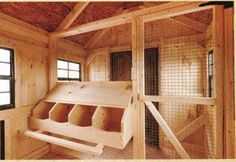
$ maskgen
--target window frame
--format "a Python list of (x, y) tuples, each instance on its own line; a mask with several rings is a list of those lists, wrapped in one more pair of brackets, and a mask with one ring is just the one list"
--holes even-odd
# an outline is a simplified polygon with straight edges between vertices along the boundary
[[(78, 82), (82, 81), (82, 73), (81, 75), (82, 70), (81, 63), (79, 62), (71, 61), (63, 59), (58, 58), (57, 61), (62, 61), (67, 62), (68, 66), (67, 64), (67, 69), (60, 68), (59, 69), (57, 64), (57, 73), (58, 75), (58, 70), (66, 70), (68, 73), (68, 78), (60, 77), (59, 78), (57, 74), (57, 80), (60, 81), (70, 81), (68, 82), (73, 81), (80, 81)], [(69, 77), (69, 73), (70, 71), (74, 71), (79, 72), (79, 78), (71, 78)], [(72, 63), (79, 64), (79, 70), (70, 70), (69, 67), (69, 63)]]
[[(4, 62), (0, 61), (0, 63), (9, 63), (10, 65), (10, 74), (9, 76), (1, 75), (0, 74), (0, 79), (3, 80), (9, 80), (10, 84), (9, 87), (10, 85), (10, 92), (9, 90), (10, 96), (10, 104), (0, 105), (0, 111), (2, 110), (11, 109), (15, 107), (15, 71), (14, 67), (15, 69), (14, 62), (14, 49), (9, 48), (0, 46), (0, 49), (2, 49), (10, 51), (10, 62)], [(4, 93), (5, 92), (0, 92), (0, 93)]]

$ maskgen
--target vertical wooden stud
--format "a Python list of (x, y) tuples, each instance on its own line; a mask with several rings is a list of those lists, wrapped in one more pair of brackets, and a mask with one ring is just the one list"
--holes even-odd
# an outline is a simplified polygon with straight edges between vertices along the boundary
[(144, 102), (141, 101), (141, 99), (140, 95), (144, 95), (144, 24), (142, 20), (138, 17), (134, 17), (132, 20), (132, 81), (133, 87), (134, 115), (134, 127), (133, 142), (134, 159), (145, 159), (145, 152), (146, 154), (145, 147), (145, 107)]
[(224, 133), (224, 138), (225, 136), (224, 143), (225, 141), (224, 147), (225, 149), (224, 154), (225, 158), (229, 159), (230, 158), (234, 158), (234, 147), (235, 141), (234, 136), (235, 132), (234, 127), (234, 95), (233, 88), (234, 90), (233, 75), (234, 77), (233, 61), (234, 55), (233, 57), (234, 52), (233, 47), (233, 8), (226, 8), (228, 9), (224, 9), (224, 22), (225, 42), (225, 60), (224, 81), (224, 128), (225, 126)]
[[(234, 86), (235, 84), (234, 89), (234, 101), (236, 101), (236, 57), (234, 53)], [(234, 27), (234, 31), (233, 36), (234, 34), (234, 41), (233, 39), (234, 43), (233, 43), (234, 45), (233, 47), (235, 51), (236, 46), (235, 42), (236, 34), (235, 30), (236, 24), (236, 18), (235, 14), (236, 12), (236, 8), (234, 5), (233, 9), (234, 7), (234, 14), (233, 18), (234, 16), (233, 20), (234, 24), (233, 22)], [(236, 142), (236, 106), (234, 104), (234, 112), (235, 110), (234, 115), (235, 113), (234, 120), (234, 127), (235, 133), (234, 138)], [(234, 154), (234, 158), (236, 158), (236, 143), (235, 141), (234, 143), (234, 149), (235, 147)]]
[(224, 31), (224, 10), (223, 6), (218, 5), (213, 7), (213, 26), (214, 46), (214, 58), (215, 83), (215, 89), (214, 94), (216, 99), (215, 110), (215, 119), (216, 123), (215, 132), (215, 152), (216, 158), (223, 158), (223, 108), (223, 80), (224, 74), (223, 76), (224, 66)]
[(57, 43), (56, 45), (57, 39), (51, 36), (49, 38), (49, 63), (48, 61), (49, 65), (48, 67), (49, 69), (49, 90), (50, 90), (56, 85), (57, 81)]

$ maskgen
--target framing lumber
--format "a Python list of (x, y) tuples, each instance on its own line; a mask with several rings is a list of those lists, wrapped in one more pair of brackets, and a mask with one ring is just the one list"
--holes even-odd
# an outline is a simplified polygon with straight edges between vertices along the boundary
[(134, 111), (134, 121), (133, 125), (134, 129), (133, 139), (134, 151), (133, 156), (134, 154), (134, 159), (145, 159), (146, 155), (145, 146), (145, 106), (143, 102), (141, 100), (139, 96), (144, 94), (144, 24), (142, 20), (138, 17), (136, 17), (132, 19), (132, 81), (133, 89)]
[[(85, 45), (84, 48), (89, 48), (95, 44), (102, 36), (104, 36), (107, 31), (111, 29), (112, 28), (106, 28), (102, 30), (97, 32)], [(126, 13), (128, 11), (123, 9), (123, 8), (119, 9), (114, 15), (115, 16)]]
[(182, 141), (192, 134), (200, 128), (205, 125), (207, 116), (206, 117), (206, 113), (205, 113), (201, 115), (195, 119), (190, 123), (186, 126), (176, 133), (176, 138), (180, 141)]
[[(136, 16), (139, 16), (149, 14), (154, 12), (158, 15), (154, 15), (156, 16), (159, 15), (159, 11), (160, 12), (165, 15), (170, 16), (181, 14), (184, 12), (187, 13), (192, 12), (194, 8), (196, 11), (196, 7), (199, 11), (200, 10), (198, 7), (200, 3), (201, 2), (180, 2), (178, 3), (174, 2), (171, 2), (163, 4), (154, 7), (146, 8), (136, 11), (124, 14), (123, 14), (109, 18), (104, 19), (81, 25), (75, 26), (63, 31), (61, 31), (50, 33), (55, 37), (66, 37), (79, 34), (111, 27), (128, 23), (130, 23), (132, 18)], [(207, 7), (201, 7), (202, 10), (206, 8)], [(145, 18), (150, 20), (150, 18), (149, 17)]]
[(177, 103), (192, 104), (209, 105), (214, 105), (216, 101), (215, 100), (215, 99), (208, 97), (186, 97), (170, 96), (149, 96), (145, 95), (147, 96), (142, 96), (142, 99), (145, 101), (159, 102), (168, 103)]
[(176, 150), (179, 154), (181, 158), (186, 159), (190, 159), (189, 155), (186, 152), (183, 147), (174, 134), (161, 115), (157, 110), (153, 104), (153, 103), (149, 101), (145, 101), (145, 103), (148, 108), (160, 126), (172, 144)]
[(48, 64), (49, 62), (48, 68), (49, 66), (49, 90), (53, 90), (51, 89), (56, 85), (57, 81), (57, 38), (54, 38), (50, 37), (49, 40), (49, 60)]
[(140, 17), (142, 18), (144, 22), (148, 22), (157, 20), (167, 18), (191, 13), (205, 10), (214, 8), (212, 7), (214, 6), (210, 6), (200, 7), (198, 6), (202, 3), (200, 2), (193, 2), (186, 5), (178, 6), (177, 6), (170, 9), (162, 10), (158, 12), (155, 12), (147, 14), (144, 14)]
[(228, 9), (224, 9), (224, 23), (225, 43), (225, 62), (224, 79), (225, 77), (224, 84), (224, 105), (225, 111), (224, 109), (225, 114), (224, 118), (225, 118), (224, 122), (225, 128), (224, 132), (225, 134), (225, 145), (224, 143), (225, 150), (224, 154), (225, 158), (229, 159), (234, 158), (234, 154), (235, 148), (234, 143), (235, 145), (235, 138), (234, 117), (234, 111), (235, 107), (234, 92), (233, 90), (235, 85), (234, 84), (234, 72), (233, 65), (234, 52), (233, 43), (233, 8), (226, 8)]
[(215, 152), (216, 158), (223, 158), (223, 112), (224, 108), (223, 99), (223, 87), (224, 81), (223, 83), (224, 74), (223, 76), (224, 66), (224, 40), (224, 30), (223, 25), (224, 27), (224, 10), (223, 6), (218, 5), (213, 7), (213, 28), (214, 48), (214, 54), (215, 64), (214, 68), (215, 72), (217, 75), (215, 77), (215, 81), (214, 85), (215, 85), (214, 89), (216, 102), (215, 106), (216, 114), (216, 123), (215, 132), (214, 132), (216, 136), (215, 139), (215, 146), (216, 144)]
[(88, 5), (91, 2), (78, 2), (72, 10), (66, 17), (58, 27), (56, 30), (57, 31), (64, 30), (68, 28), (74, 21), (82, 12)]
[(200, 33), (202, 33), (206, 32), (208, 26), (207, 25), (193, 19), (187, 17), (183, 15), (180, 16), (169, 18), (169, 20), (173, 21), (187, 27), (188, 28), (192, 30), (196, 31)]
[(93, 155), (97, 155), (97, 156), (102, 154), (104, 145), (99, 144), (95, 146), (95, 147), (83, 144), (82, 144), (75, 142), (60, 138), (51, 136), (49, 135), (43, 134), (38, 132), (30, 131), (26, 131), (24, 134), (29, 137), (33, 138), (46, 142), (67, 148), (78, 151), (88, 153)]

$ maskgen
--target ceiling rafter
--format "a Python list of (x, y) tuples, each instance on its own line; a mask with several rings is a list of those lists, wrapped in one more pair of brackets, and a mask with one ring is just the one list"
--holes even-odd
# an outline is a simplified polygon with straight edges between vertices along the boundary
[(78, 2), (72, 10), (61, 23), (57, 28), (56, 31), (59, 31), (67, 29), (75, 20), (83, 11), (88, 5), (91, 2)]

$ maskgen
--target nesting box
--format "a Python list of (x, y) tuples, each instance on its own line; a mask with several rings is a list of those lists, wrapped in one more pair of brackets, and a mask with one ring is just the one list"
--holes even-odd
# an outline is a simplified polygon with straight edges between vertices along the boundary
[(81, 82), (79, 83), (58, 83), (54, 89), (32, 110), (32, 114), (29, 119), (29, 127), (32, 129), (36, 129), (85, 141), (104, 145), (115, 148), (122, 149), (127, 145), (132, 136), (132, 93), (131, 82)]

